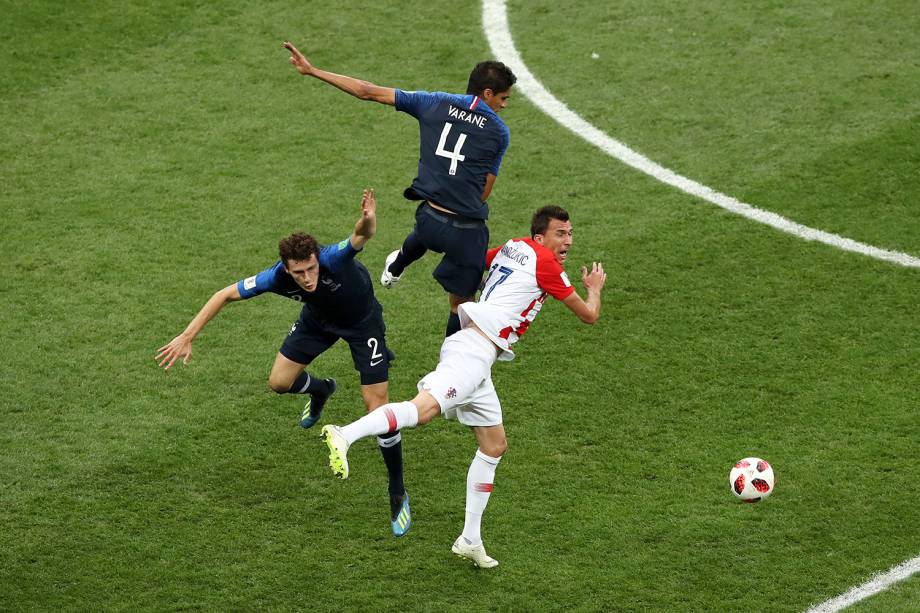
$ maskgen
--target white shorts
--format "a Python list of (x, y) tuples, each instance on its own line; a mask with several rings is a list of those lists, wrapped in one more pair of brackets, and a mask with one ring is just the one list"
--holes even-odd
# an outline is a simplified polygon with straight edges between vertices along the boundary
[(456, 419), (466, 426), (489, 426), (502, 424), (501, 406), (491, 379), (491, 368), (497, 357), (496, 347), (473, 329), (463, 329), (449, 337), (442, 344), (439, 363), (435, 370), (421, 379), (417, 389), (429, 392), (438, 401), (443, 415), (449, 419)]

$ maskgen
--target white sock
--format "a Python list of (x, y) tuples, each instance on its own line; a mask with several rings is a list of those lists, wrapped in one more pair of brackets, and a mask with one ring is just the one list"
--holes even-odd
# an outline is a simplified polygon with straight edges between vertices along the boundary
[(482, 542), (480, 531), (482, 516), (487, 505), (493, 486), (496, 468), (501, 458), (490, 457), (478, 449), (468, 470), (467, 483), (465, 522), (462, 535), (470, 544), (475, 545)]
[(391, 403), (383, 405), (352, 423), (342, 427), (342, 433), (350, 445), (362, 438), (374, 435), (383, 435), (398, 429), (417, 426), (418, 420), (418, 410), (412, 402), (406, 401), (405, 402)]

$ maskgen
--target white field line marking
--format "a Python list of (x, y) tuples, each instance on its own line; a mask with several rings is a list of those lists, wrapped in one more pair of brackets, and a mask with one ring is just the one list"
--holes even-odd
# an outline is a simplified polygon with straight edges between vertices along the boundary
[(895, 583), (902, 581), (914, 574), (920, 572), (920, 555), (902, 563), (883, 574), (878, 575), (868, 582), (856, 587), (841, 595), (808, 609), (807, 613), (835, 613), (888, 588)]
[(858, 253), (907, 267), (920, 268), (920, 258), (900, 252), (885, 250), (834, 234), (801, 225), (772, 212), (759, 209), (678, 174), (656, 163), (611, 137), (583, 119), (550, 93), (530, 72), (515, 47), (508, 24), (505, 0), (483, 0), (483, 28), (494, 56), (511, 67), (518, 79), (515, 88), (526, 96), (539, 108), (553, 119), (577, 135), (618, 160), (658, 180), (734, 213), (806, 240), (821, 242), (839, 249)]

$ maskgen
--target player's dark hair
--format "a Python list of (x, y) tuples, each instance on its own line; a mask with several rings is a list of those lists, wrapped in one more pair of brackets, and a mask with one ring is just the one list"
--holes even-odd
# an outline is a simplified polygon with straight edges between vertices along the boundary
[(289, 236), (280, 240), (279, 245), (279, 256), (286, 267), (288, 260), (301, 261), (309, 260), (313, 255), (318, 253), (319, 249), (318, 243), (311, 235), (300, 232), (295, 232)]
[(542, 235), (546, 233), (551, 220), (555, 219), (564, 222), (569, 221), (569, 213), (564, 209), (555, 205), (548, 205), (538, 209), (532, 217), (531, 228), (531, 236), (532, 238), (539, 234)]
[(515, 75), (504, 63), (496, 61), (485, 61), (476, 65), (470, 74), (467, 89), (467, 94), (479, 96), (487, 89), (491, 89), (494, 94), (508, 91), (517, 80)]

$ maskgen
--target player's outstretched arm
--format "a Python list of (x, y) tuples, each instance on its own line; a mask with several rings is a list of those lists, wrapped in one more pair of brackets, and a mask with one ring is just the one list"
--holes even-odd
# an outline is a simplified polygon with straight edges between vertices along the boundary
[(377, 205), (374, 189), (365, 189), (363, 193), (361, 204), (361, 216), (356, 223), (354, 231), (350, 238), (351, 245), (356, 250), (361, 250), (368, 241), (373, 237), (376, 232), (376, 211)]
[(583, 300), (575, 291), (562, 301), (583, 323), (594, 324), (599, 318), (601, 307), (601, 291), (606, 281), (607, 276), (600, 263), (594, 262), (590, 274), (586, 267), (582, 267), (582, 280), (587, 293), (587, 300)]
[(291, 54), (290, 62), (302, 75), (311, 76), (330, 84), (355, 97), (364, 100), (370, 100), (395, 107), (395, 89), (379, 86), (363, 80), (318, 69), (290, 42), (284, 42), (283, 45)]
[(160, 348), (155, 358), (159, 366), (167, 370), (181, 357), (184, 365), (188, 365), (192, 352), (192, 342), (208, 322), (219, 313), (225, 304), (241, 299), (237, 285), (234, 284), (215, 292), (183, 332), (167, 344)]

